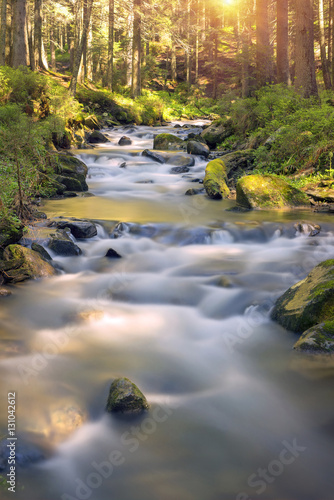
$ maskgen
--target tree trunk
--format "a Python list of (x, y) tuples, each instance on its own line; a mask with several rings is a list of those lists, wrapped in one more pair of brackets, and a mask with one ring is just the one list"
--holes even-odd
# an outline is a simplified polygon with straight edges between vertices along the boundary
[(12, 65), (15, 69), (20, 65), (27, 66), (28, 62), (28, 48), (26, 36), (26, 32), (27, 10), (26, 11), (27, 4), (27, 0), (13, 0), (13, 44), (12, 61)]
[(56, 71), (56, 62), (55, 47), (55, 41), (54, 43), (55, 36), (55, 18), (54, 13), (53, 11), (50, 15), (50, 49), (51, 67), (52, 71)]
[(331, 88), (331, 78), (329, 70), (327, 57), (326, 50), (325, 31), (324, 14), (324, 0), (319, 0), (319, 39), (321, 58), (321, 63), (325, 89), (328, 90)]
[(6, 58), (6, 65), (12, 65), (13, 43), (13, 7), (14, 7), (12, 2), (8, 2), (7, 5), (7, 12), (6, 33), (6, 46), (5, 51), (6, 55), (5, 60)]
[(175, 43), (176, 43), (172, 38), (171, 57), (171, 77), (172, 81), (176, 81), (177, 79), (177, 67), (176, 52), (176, 48)]
[(7, 0), (2, 0), (1, 9), (1, 17), (0, 38), (0, 65), (5, 65), (6, 49), (6, 38), (7, 16)]
[(313, 0), (296, 0), (296, 70), (295, 83), (296, 89), (300, 92), (303, 97), (308, 98), (312, 96), (318, 96), (315, 72), (314, 45), (313, 7)]
[(289, 63), (289, 23), (288, 4), (289, 0), (277, 0), (277, 83), (283, 83), (289, 85), (291, 84), (290, 76)]
[(250, 96), (250, 70), (249, 72), (250, 66), (250, 53), (249, 49), (250, 43), (250, 38), (249, 33), (247, 27), (244, 27), (242, 34), (242, 92), (242, 98), (246, 98)]
[(75, 97), (78, 78), (79, 70), (80, 68), (83, 51), (87, 41), (87, 36), (89, 28), (90, 22), (93, 3), (94, 0), (85, 0), (87, 3), (87, 14), (84, 21), (82, 33), (80, 40), (80, 42), (75, 55), (73, 71), (72, 78), (70, 84), (70, 91), (73, 97), (74, 95)]
[(191, 0), (187, 0), (187, 23), (186, 21), (187, 31), (186, 35), (187, 37), (186, 60), (186, 80), (188, 85), (192, 84), (191, 83), (191, 60), (190, 56), (191, 52), (190, 28), (190, 20), (191, 4)]
[(108, 44), (108, 87), (112, 92), (113, 88), (113, 80), (114, 48), (114, 0), (109, 0), (109, 21)]
[(256, 0), (256, 57), (257, 79), (258, 86), (261, 87), (272, 82), (270, 80), (271, 74), (270, 68), (271, 64), (270, 43), (269, 18), (269, 0)]
[(43, 68), (42, 55), (42, 0), (35, 0), (34, 5), (34, 52), (35, 68)]
[(132, 51), (132, 88), (131, 90), (133, 98), (137, 97), (141, 95), (141, 14), (140, 10), (141, 6), (141, 0), (134, 0), (134, 9), (133, 28)]

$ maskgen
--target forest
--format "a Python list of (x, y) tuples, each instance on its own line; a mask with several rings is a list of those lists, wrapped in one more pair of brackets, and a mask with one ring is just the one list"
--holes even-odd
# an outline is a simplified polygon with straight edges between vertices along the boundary
[(0, 0), (0, 381), (0, 497), (21, 500), (252, 500), (333, 500), (334, 254), (334, 0)]

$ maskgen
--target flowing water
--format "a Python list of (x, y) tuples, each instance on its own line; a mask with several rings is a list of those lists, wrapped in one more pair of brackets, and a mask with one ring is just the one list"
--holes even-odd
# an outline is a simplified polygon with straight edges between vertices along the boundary
[[(0, 434), (7, 435), (7, 392), (15, 391), (17, 402), (17, 432), (23, 456), (44, 458), (19, 469), (16, 498), (20, 500), (171, 500), (256, 500), (333, 500), (334, 398), (332, 358), (297, 356), (291, 349), (297, 337), (271, 321), (269, 312), (278, 296), (323, 260), (334, 257), (334, 228), (331, 216), (304, 212), (251, 212), (243, 214), (226, 211), (234, 202), (208, 200), (204, 195), (184, 196), (186, 189), (203, 187), (194, 180), (202, 179), (206, 162), (198, 158), (188, 174), (170, 174), (171, 164), (159, 164), (140, 154), (146, 148), (152, 148), (153, 134), (169, 130), (146, 127), (106, 130), (111, 142), (91, 150), (78, 151), (78, 155), (88, 165), (90, 196), (47, 202), (45, 209), (49, 216), (70, 216), (93, 219), (98, 225), (98, 236), (78, 243), (84, 254), (79, 257), (53, 257), (66, 272), (47, 280), (21, 284), (12, 297), (2, 300), (0, 309), (1, 379)], [(127, 376), (139, 386), (151, 403), (150, 413), (136, 420), (115, 418), (104, 413), (110, 382), (117, 376)], [(322, 224), (321, 234), (313, 238), (297, 234), (293, 225), (301, 219)], [(132, 146), (121, 147), (116, 144), (123, 134), (132, 137)], [(107, 260), (104, 256), (110, 247), (117, 251), (123, 259)], [(14, 497), (0, 486), (0, 498)], [(190, 131), (169, 128), (183, 136)]]

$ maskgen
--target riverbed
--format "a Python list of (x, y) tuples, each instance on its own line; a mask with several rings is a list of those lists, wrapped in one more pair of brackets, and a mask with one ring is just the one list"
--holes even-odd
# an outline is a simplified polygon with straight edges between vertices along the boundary
[[(160, 164), (142, 155), (143, 149), (152, 149), (154, 134), (167, 131), (185, 137), (191, 130), (171, 127), (144, 127), (105, 129), (110, 141), (91, 150), (75, 151), (88, 167), (89, 195), (47, 202), (43, 208), (49, 217), (72, 217), (92, 219), (98, 226), (98, 236), (76, 242), (84, 253), (77, 257), (53, 257), (63, 270), (61, 274), (45, 281), (23, 283), (0, 305), (1, 379), (1, 399), (0, 434), (7, 435), (7, 392), (16, 391), (17, 435), (31, 459), (18, 471), (17, 500), (111, 500), (256, 500), (333, 500), (334, 396), (332, 357), (321, 358), (295, 354), (292, 348), (298, 337), (270, 320), (270, 311), (277, 298), (291, 285), (304, 278), (316, 264), (334, 256), (334, 216), (306, 211), (255, 211), (244, 213), (229, 211), (236, 202), (210, 200), (203, 194), (184, 196), (188, 188), (200, 189), (207, 160), (198, 157), (188, 173), (172, 174), (170, 163)], [(151, 405), (150, 413), (133, 421), (104, 414), (110, 381), (120, 376), (128, 377), (140, 387)], [(321, 233), (313, 238), (297, 232), (293, 225), (301, 220), (321, 224)], [(123, 258), (111, 260), (104, 257), (109, 247), (117, 251)], [(120, 147), (117, 141), (124, 135), (131, 137), (132, 145)], [(14, 496), (3, 488), (3, 498)]]

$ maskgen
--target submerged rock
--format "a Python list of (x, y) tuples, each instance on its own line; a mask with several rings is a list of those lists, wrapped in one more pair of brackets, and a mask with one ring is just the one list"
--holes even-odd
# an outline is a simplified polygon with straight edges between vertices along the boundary
[(203, 188), (199, 189), (189, 188), (191, 189), (188, 189), (185, 193), (185, 195), (190, 196), (194, 195), (201, 194), (205, 191), (204, 190)]
[(118, 142), (118, 145), (123, 146), (127, 145), (131, 145), (132, 144), (132, 140), (128, 137), (126, 136), (122, 136)]
[(158, 150), (185, 150), (186, 148), (186, 143), (181, 139), (172, 134), (164, 133), (160, 134), (159, 134), (154, 137), (154, 144), (153, 149)]
[(205, 172), (204, 187), (209, 197), (215, 199), (227, 198), (230, 192), (228, 187), (226, 183), (227, 179), (227, 172), (226, 167), (222, 159), (216, 159), (208, 162)]
[[(15, 456), (15, 462), (17, 466), (24, 467), (29, 465), (40, 461), (44, 459), (44, 456), (40, 450), (35, 446), (31, 444), (25, 443), (21, 436), (16, 443)], [(4, 439), (0, 441), (0, 472), (8, 471), (8, 459), (9, 455), (8, 440)]]
[(0, 287), (0, 297), (6, 297), (12, 295), (12, 292), (6, 288), (2, 287)]
[(148, 403), (145, 397), (136, 385), (127, 378), (117, 378), (111, 385), (107, 402), (106, 411), (110, 413), (114, 412), (132, 414), (137, 414), (149, 409)]
[(52, 276), (56, 274), (56, 270), (36, 252), (30, 249), (17, 244), (7, 246), (3, 255), (5, 261), (0, 263), (0, 273), (6, 282), (15, 283), (27, 280), (28, 279), (35, 279)]
[(194, 158), (188, 156), (182, 155), (176, 155), (169, 158), (168, 163), (169, 164), (179, 167), (191, 167), (195, 165), (195, 162)]
[(157, 162), (157, 163), (164, 164), (166, 161), (162, 156), (157, 153), (151, 151), (147, 149), (143, 151), (142, 156), (145, 156), (150, 158)]
[(237, 199), (237, 204), (248, 209), (261, 208), (269, 209), (274, 208), (289, 208), (309, 205), (308, 197), (301, 191), (293, 187), (283, 179), (269, 175), (250, 175), (239, 179), (236, 187)]
[(297, 342), (295, 343), (294, 348), (296, 351), (300, 351), (314, 353), (327, 353), (334, 352), (334, 320), (330, 320), (317, 325), (305, 331)]
[(334, 258), (321, 263), (314, 268), (305, 279), (292, 286), (279, 298), (272, 312), (272, 318), (287, 329), (296, 332), (301, 333), (318, 324), (334, 318)]
[(210, 150), (208, 146), (204, 144), (197, 141), (188, 141), (187, 146), (187, 151), (189, 154), (198, 155), (204, 156), (206, 158), (210, 155)]
[(185, 166), (181, 166), (179, 167), (175, 167), (170, 170), (170, 173), (175, 174), (184, 173), (189, 172), (189, 167)]
[(60, 230), (53, 234), (52, 233), (48, 246), (49, 248), (58, 255), (63, 256), (74, 256), (81, 255), (82, 253), (81, 249), (72, 241), (70, 237), (65, 230)]

